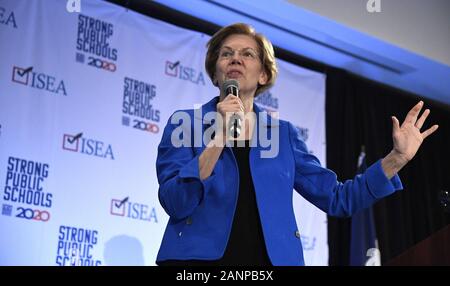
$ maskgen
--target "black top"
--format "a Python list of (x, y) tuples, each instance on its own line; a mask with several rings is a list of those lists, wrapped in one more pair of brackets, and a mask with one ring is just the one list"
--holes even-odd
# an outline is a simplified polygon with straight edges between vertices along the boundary
[[(233, 225), (227, 247), (221, 261), (223, 265), (271, 266), (271, 264), (267, 253), (259, 215), (254, 187), (249, 162), (249, 154), (250, 150), (249, 141), (247, 140), (244, 147), (234, 146), (233, 151), (238, 165), (239, 173), (239, 192), (237, 204), (234, 216)], [(239, 142), (244, 146), (243, 142)]]
[(258, 210), (253, 182), (251, 175), (249, 160), (249, 154), (250, 150), (249, 141), (245, 140), (245, 145), (241, 142), (233, 147), (232, 149), (238, 165), (239, 173), (239, 193), (231, 231), (228, 243), (224, 254), (221, 259), (212, 261), (200, 260), (188, 260), (184, 261), (176, 260), (171, 260), (159, 262), (159, 265), (176, 266), (197, 265), (206, 266), (270, 266), (272, 265), (268, 256), (265, 244)]

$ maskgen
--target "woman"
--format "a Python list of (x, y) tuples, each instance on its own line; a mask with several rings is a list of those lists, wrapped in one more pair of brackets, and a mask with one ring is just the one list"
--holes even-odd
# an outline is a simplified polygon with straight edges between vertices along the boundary
[[(437, 129), (437, 124), (421, 134), (420, 129), (429, 113), (428, 109), (417, 119), (423, 103), (419, 102), (408, 114), (402, 125), (393, 116), (393, 150), (385, 157), (369, 167), (365, 173), (343, 183), (338, 182), (335, 173), (320, 166), (318, 159), (311, 155), (292, 124), (286, 121), (273, 119), (257, 107), (253, 102), (256, 96), (273, 85), (277, 74), (273, 48), (269, 41), (246, 24), (235, 24), (219, 30), (209, 41), (205, 65), (213, 84), (219, 88), (220, 95), (202, 106), (201, 110), (187, 110), (174, 113), (166, 126), (158, 149), (157, 168), (160, 202), (170, 217), (157, 258), (158, 265), (304, 265), (300, 235), (297, 229), (292, 203), (292, 189), (331, 216), (348, 216), (403, 187), (396, 173), (415, 155), (423, 140)], [(276, 156), (266, 157), (261, 155), (264, 149), (255, 133), (265, 131), (269, 137), (276, 137), (278, 146)], [(230, 115), (238, 114), (244, 119), (242, 131), (237, 139), (230, 136)], [(229, 78), (239, 82), (239, 98), (231, 94), (226, 94), (221, 88)], [(180, 147), (179, 139), (192, 144), (196, 136), (202, 137), (208, 129), (214, 127), (214, 131), (209, 142), (198, 145), (186, 144)], [(215, 120), (208, 120), (210, 112), (215, 112)], [(174, 117), (187, 119), (183, 124)], [(202, 130), (194, 128), (200, 125)], [(173, 136), (182, 133), (181, 137)]]

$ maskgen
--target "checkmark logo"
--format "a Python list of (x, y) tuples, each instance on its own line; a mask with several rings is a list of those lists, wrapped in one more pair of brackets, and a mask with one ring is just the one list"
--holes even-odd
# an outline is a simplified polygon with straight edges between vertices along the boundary
[(72, 135), (64, 134), (63, 139), (63, 149), (66, 150), (71, 151), (78, 152), (79, 139), (82, 137), (83, 133), (81, 132), (76, 135)]
[(32, 71), (33, 67), (32, 66), (24, 70), (22, 69), (23, 70), (18, 70), (18, 74), (21, 76), (23, 76), (28, 73)]
[(128, 201), (129, 197), (124, 198), (122, 201), (121, 200), (118, 204), (116, 201), (115, 205), (118, 209), (119, 208), (125, 203)]
[(110, 212), (112, 215), (123, 216), (125, 215), (125, 204), (129, 199), (129, 197), (125, 197), (124, 199), (120, 200), (116, 199), (112, 199), (111, 202), (111, 207)]
[(26, 85), (28, 84), (29, 75), (33, 68), (32, 66), (27, 68), (26, 69), (14, 66), (13, 68), (12, 81), (18, 83)]
[(72, 144), (80, 138), (82, 137), (83, 133), (80, 133), (71, 138), (68, 138), (69, 143), (70, 143)]
[(166, 62), (165, 73), (170, 76), (177, 77), (178, 75), (178, 67), (180, 63), (180, 61), (178, 61), (174, 63), (167, 61)]

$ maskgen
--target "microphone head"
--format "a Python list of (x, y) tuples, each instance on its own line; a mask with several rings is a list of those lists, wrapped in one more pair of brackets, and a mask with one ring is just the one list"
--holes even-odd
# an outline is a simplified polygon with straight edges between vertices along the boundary
[(222, 86), (222, 90), (224, 95), (232, 94), (236, 96), (238, 96), (239, 87), (239, 83), (237, 80), (233, 79), (229, 79), (225, 81)]

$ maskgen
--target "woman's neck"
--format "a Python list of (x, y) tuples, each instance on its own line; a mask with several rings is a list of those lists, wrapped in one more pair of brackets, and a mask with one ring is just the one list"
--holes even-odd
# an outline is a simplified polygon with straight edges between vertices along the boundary
[(245, 96), (247, 95), (240, 95), (239, 99), (240, 98), (244, 106), (244, 111), (245, 113), (252, 112), (253, 110), (253, 105), (254, 99), (253, 95)]

